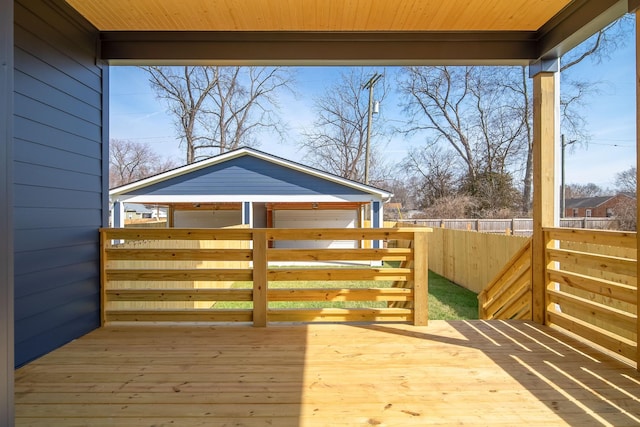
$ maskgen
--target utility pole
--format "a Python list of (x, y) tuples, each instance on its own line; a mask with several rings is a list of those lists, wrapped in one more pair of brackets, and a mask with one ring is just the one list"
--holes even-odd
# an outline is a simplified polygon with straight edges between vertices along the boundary
[(563, 133), (561, 136), (561, 201), (560, 218), (565, 218), (565, 147), (574, 143), (578, 141), (573, 140), (566, 142), (565, 140), (565, 136)]
[(368, 89), (369, 91), (368, 109), (367, 130), (366, 139), (365, 158), (365, 162), (364, 183), (368, 185), (369, 181), (369, 167), (370, 145), (371, 124), (373, 111), (373, 89), (377, 81), (384, 75), (376, 73), (366, 82), (362, 89)]

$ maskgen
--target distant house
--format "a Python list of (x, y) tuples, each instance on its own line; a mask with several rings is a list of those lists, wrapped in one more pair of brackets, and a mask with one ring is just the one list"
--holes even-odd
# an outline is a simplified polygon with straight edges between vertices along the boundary
[[(123, 227), (126, 214), (124, 206), (133, 203), (148, 205), (152, 204), (167, 208), (168, 227), (213, 228), (243, 225), (259, 228), (351, 228), (363, 226), (366, 208), (370, 209), (372, 221), (371, 228), (383, 227), (383, 204), (389, 201), (392, 194), (384, 190), (340, 177), (335, 175), (253, 149), (242, 148), (110, 190), (110, 197), (114, 214), (114, 227)], [(309, 247), (327, 244), (320, 242), (306, 242)], [(340, 242), (333, 242), (332, 247), (340, 247)], [(278, 242), (281, 248), (289, 243)], [(352, 246), (354, 242), (342, 242)]]
[(620, 193), (612, 196), (605, 196), (565, 199), (565, 217), (611, 217), (615, 216), (615, 208), (622, 203), (634, 201), (635, 197), (624, 193)]

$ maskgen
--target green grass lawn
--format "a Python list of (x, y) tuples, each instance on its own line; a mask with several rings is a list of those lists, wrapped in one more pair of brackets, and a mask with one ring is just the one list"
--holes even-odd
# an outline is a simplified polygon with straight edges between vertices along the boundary
[[(473, 292), (461, 287), (430, 271), (429, 276), (429, 319), (436, 320), (477, 319), (478, 313), (477, 295)], [(356, 288), (385, 287), (393, 286), (391, 281), (379, 281), (375, 282), (363, 281), (316, 282), (312, 281), (304, 282), (290, 281), (292, 282), (273, 282), (268, 285), (273, 288)], [(331, 302), (316, 301), (312, 302), (269, 302), (269, 308), (323, 308), (327, 307), (342, 308), (382, 308), (387, 306), (386, 302), (351, 301), (347, 302)], [(218, 302), (213, 306), (218, 309), (250, 309), (252, 302)], [(244, 288), (251, 287), (251, 282), (236, 282), (232, 288)]]
[(441, 276), (430, 271), (429, 276), (429, 318), (433, 320), (447, 320), (474, 319), (478, 319), (478, 305), (477, 294), (467, 289), (453, 283)]

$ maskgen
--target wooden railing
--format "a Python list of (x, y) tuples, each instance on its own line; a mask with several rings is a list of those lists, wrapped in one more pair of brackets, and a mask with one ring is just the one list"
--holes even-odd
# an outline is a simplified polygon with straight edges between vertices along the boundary
[(532, 274), (544, 274), (546, 287), (545, 294), (545, 324), (571, 333), (601, 347), (638, 363), (637, 340), (638, 323), (637, 246), (636, 233), (562, 228), (544, 228), (545, 262), (546, 268), (544, 272), (531, 272), (531, 241), (523, 247), (479, 296), (479, 315), (481, 319), (531, 319), (532, 301)]
[(512, 258), (478, 296), (479, 314), (479, 319), (509, 319), (532, 320), (532, 266), (531, 238), (529, 238), (520, 250), (515, 253)]
[(589, 341), (631, 360), (637, 361), (637, 246), (636, 233), (605, 231), (547, 228), (543, 230), (545, 236), (547, 265), (546, 322), (580, 336)]
[[(387, 229), (101, 229), (102, 291), (102, 323), (143, 321), (154, 322), (251, 322), (258, 327), (277, 321), (329, 321), (333, 322), (366, 321), (376, 322), (387, 321), (412, 322), (417, 325), (427, 325), (427, 296), (428, 290), (427, 235), (430, 230), (425, 228)], [(325, 240), (355, 241), (355, 247), (361, 247), (363, 241), (404, 241), (395, 248), (369, 249), (278, 249), (278, 242), (295, 240), (317, 241)], [(375, 281), (413, 283), (411, 287), (323, 288), (303, 288), (273, 289), (269, 284), (277, 281)], [(374, 308), (272, 308), (269, 303), (279, 301), (385, 301), (387, 306)], [(252, 308), (218, 309), (215, 304), (222, 301), (249, 302)], [(219, 286), (219, 283), (251, 282), (251, 288), (239, 289)], [(398, 267), (384, 266), (383, 262), (400, 262)], [(392, 305), (397, 302), (412, 302), (399, 308)], [(220, 247), (212, 243), (226, 243)]]

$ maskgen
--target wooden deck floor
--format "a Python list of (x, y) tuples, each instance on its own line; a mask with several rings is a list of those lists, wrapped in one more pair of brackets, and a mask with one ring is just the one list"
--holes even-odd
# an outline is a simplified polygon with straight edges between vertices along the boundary
[(428, 425), (503, 426), (561, 425), (584, 426), (640, 426), (640, 376), (636, 370), (600, 354), (547, 328), (521, 322), (433, 321), (426, 328), (403, 325), (289, 325), (254, 328), (249, 326), (183, 327), (109, 327), (97, 330), (16, 371), (16, 425), (21, 426), (277, 426), (424, 426)]

